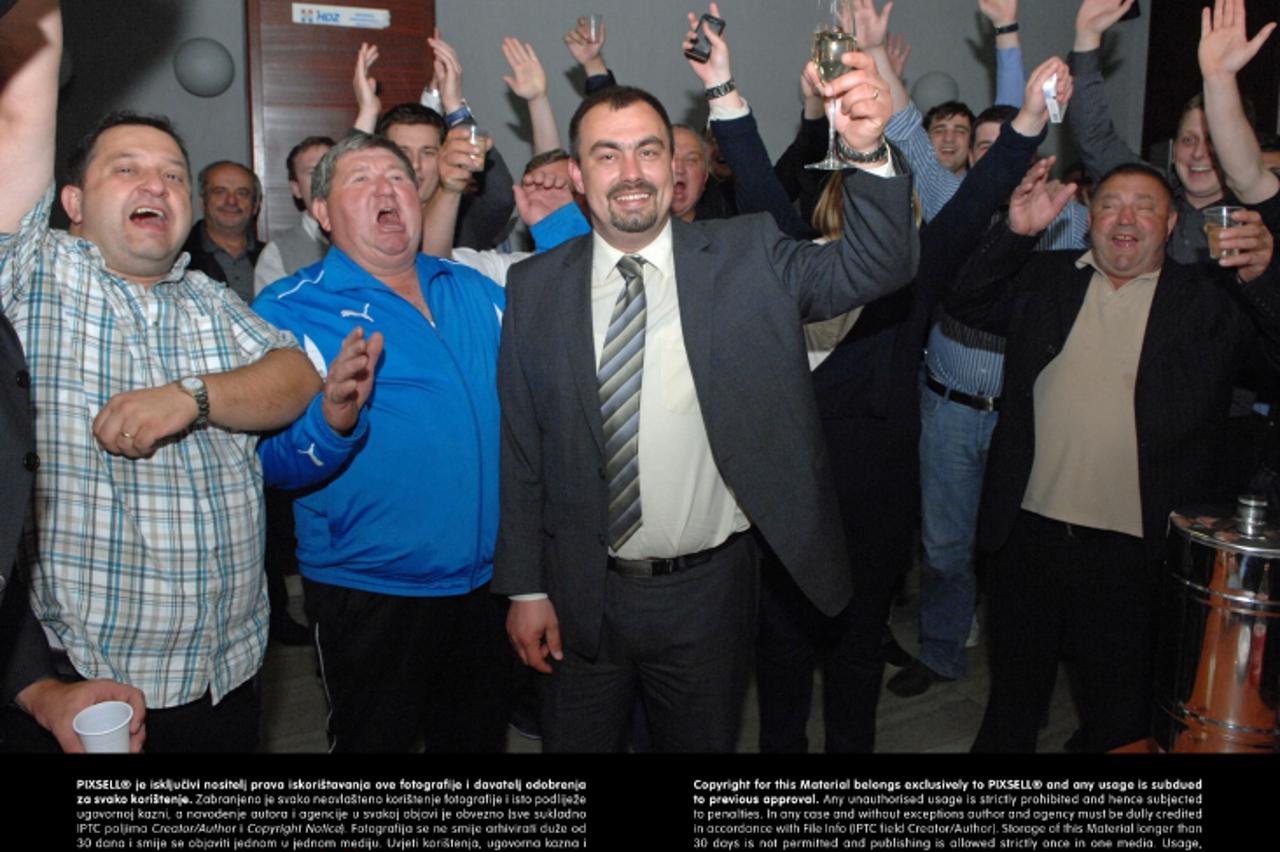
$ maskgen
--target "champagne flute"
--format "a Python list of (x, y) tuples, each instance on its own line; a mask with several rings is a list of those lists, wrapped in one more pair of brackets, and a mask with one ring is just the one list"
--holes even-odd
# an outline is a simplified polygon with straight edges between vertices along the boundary
[[(857, 42), (854, 34), (822, 25), (813, 35), (813, 59), (821, 81), (825, 83), (832, 82), (850, 70), (841, 60), (845, 54), (857, 51)], [(822, 161), (806, 165), (805, 168), (831, 171), (843, 169), (848, 165), (839, 154), (836, 145), (835, 116), (838, 102), (838, 98), (828, 98), (826, 102), (829, 123), (828, 134), (828, 153)]]

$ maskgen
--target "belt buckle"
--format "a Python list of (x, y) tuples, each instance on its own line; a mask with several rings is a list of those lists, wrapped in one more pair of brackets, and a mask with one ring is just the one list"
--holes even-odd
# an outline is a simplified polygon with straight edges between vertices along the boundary
[(666, 558), (662, 559), (656, 559), (651, 561), (651, 576), (656, 577), (669, 575), (675, 573), (679, 570), (679, 560), (674, 558)]

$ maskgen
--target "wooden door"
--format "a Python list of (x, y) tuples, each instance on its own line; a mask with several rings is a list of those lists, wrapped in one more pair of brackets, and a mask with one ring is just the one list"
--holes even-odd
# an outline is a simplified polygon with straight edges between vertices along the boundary
[(264, 183), (265, 199), (259, 219), (260, 234), (266, 238), (297, 223), (298, 215), (289, 190), (285, 159), (291, 147), (308, 135), (326, 135), (339, 139), (348, 131), (356, 114), (352, 85), (355, 55), (362, 40), (379, 45), (380, 57), (374, 68), (384, 109), (401, 102), (416, 101), (430, 76), (431, 56), (426, 40), (435, 23), (434, 0), (347, 0), (339, 8), (387, 10), (390, 14), (390, 25), (386, 30), (294, 22), (294, 6), (306, 20), (316, 21), (316, 12), (333, 6), (277, 0), (246, 0), (246, 16), (253, 167)]

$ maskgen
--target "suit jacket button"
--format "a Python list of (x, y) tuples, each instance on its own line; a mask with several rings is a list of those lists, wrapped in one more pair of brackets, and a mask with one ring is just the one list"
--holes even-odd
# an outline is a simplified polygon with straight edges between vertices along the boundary
[(603, 480), (606, 476), (606, 469), (603, 465), (598, 468), (598, 476)]
[(30, 472), (35, 472), (39, 466), (40, 462), (39, 456), (34, 452), (27, 452), (23, 458), (23, 464), (25, 469)]
[(30, 373), (25, 369), (20, 369), (16, 375), (16, 382), (19, 387), (25, 389), (30, 388)]
[(598, 535), (598, 540), (599, 544), (603, 545), (607, 545), (607, 539), (606, 535), (602, 533), (602, 534)]

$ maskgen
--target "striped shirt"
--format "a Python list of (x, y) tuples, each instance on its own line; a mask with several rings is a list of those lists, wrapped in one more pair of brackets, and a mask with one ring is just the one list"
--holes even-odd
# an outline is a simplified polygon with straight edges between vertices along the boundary
[(252, 363), (271, 349), (296, 346), (293, 337), (258, 318), (224, 285), (187, 269), (183, 254), (165, 279), (147, 289), (109, 273), (97, 245), (48, 227), (53, 187), (23, 219), (17, 234), (0, 234), (0, 301), (22, 340), (30, 367), (38, 453), (42, 459), (35, 482), (34, 533), (24, 541), (19, 559), (31, 569), (33, 609), (83, 677), (111, 677), (141, 688), (151, 708), (170, 707), (198, 700), (209, 690), (215, 702), (257, 673), (265, 652), (268, 606), (264, 581), (261, 471), (255, 452), (256, 436), (211, 427), (185, 433), (162, 444), (150, 458), (134, 460), (105, 453), (92, 437), (93, 418), (115, 393), (167, 384), (183, 376), (219, 373)]

